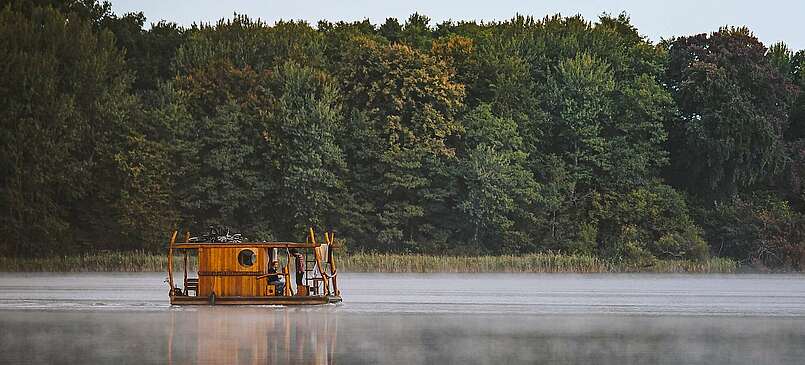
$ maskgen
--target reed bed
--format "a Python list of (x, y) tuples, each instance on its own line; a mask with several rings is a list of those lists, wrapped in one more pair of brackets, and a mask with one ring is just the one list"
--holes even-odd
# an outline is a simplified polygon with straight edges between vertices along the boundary
[[(631, 272), (680, 273), (729, 273), (736, 272), (740, 266), (734, 261), (724, 258), (713, 258), (702, 262), (682, 261), (656, 261), (649, 264), (609, 261), (592, 255), (567, 255), (555, 253), (538, 253), (515, 256), (511, 255), (489, 256), (445, 256), (382, 254), (365, 254), (339, 255), (336, 262), (340, 272), (426, 273), (470, 273), (493, 272), (530, 273), (608, 273)], [(100, 252), (91, 254), (42, 258), (10, 258), (0, 257), (0, 271), (9, 272), (163, 272), (167, 270), (167, 255), (142, 252)], [(198, 266), (195, 256), (189, 256), (189, 269), (194, 272)], [(181, 256), (175, 256), (175, 265), (182, 262)], [(176, 266), (177, 270), (182, 266)]]
[(381, 254), (357, 254), (340, 258), (337, 263), (341, 270), (350, 272), (429, 273), (442, 272), (451, 273), (501, 272), (524, 273), (607, 273), (630, 272), (682, 273), (731, 273), (737, 271), (738, 266), (735, 261), (723, 258), (715, 258), (700, 262), (676, 260), (672, 261), (656, 261), (649, 265), (643, 264), (613, 262), (591, 255), (568, 255), (552, 253), (536, 253), (517, 256), (510, 255), (496, 256), (477, 256), (473, 257)]
[[(155, 254), (143, 252), (101, 252), (80, 255), (66, 256), (56, 256), (44, 258), (12, 258), (0, 257), (0, 271), (13, 272), (158, 272), (167, 270), (167, 256), (163, 254)], [(195, 257), (190, 257), (190, 269), (195, 270), (197, 266)], [(177, 256), (174, 262), (178, 263), (182, 259)]]

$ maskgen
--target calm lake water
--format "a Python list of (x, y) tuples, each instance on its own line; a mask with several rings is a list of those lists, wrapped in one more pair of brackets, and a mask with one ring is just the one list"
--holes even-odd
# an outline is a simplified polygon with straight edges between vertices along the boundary
[(246, 363), (345, 364), (362, 363), (437, 364), (447, 363), (650, 364), (805, 364), (805, 275), (697, 275), (439, 274), (340, 274), (344, 304), (315, 307), (170, 307), (163, 273), (137, 274), (0, 274), (0, 363), (210, 363), (215, 364)]

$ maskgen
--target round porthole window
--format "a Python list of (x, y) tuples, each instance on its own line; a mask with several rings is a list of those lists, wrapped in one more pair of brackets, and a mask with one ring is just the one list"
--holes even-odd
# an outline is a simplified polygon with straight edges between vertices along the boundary
[(242, 265), (246, 267), (249, 267), (253, 265), (256, 261), (256, 256), (254, 252), (252, 250), (248, 249), (244, 249), (239, 252), (238, 257), (238, 262)]

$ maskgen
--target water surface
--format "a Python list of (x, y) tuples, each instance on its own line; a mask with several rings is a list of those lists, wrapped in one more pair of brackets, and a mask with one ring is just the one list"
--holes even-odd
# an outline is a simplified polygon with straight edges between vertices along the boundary
[(307, 363), (311, 364), (392, 363), (524, 363), (673, 364), (680, 363), (735, 364), (802, 364), (805, 354), (805, 275), (718, 275), (427, 274), (340, 274), (344, 304), (315, 307), (170, 307), (163, 274), (0, 274), (0, 363)]

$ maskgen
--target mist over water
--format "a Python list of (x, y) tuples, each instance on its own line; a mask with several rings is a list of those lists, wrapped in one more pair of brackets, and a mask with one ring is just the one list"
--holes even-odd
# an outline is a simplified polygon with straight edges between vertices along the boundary
[(479, 274), (464, 275), (370, 274), (343, 274), (341, 283), (345, 304), (316, 307), (169, 307), (163, 274), (0, 274), (0, 363), (270, 363), (331, 364), (374, 363), (525, 363), (670, 364), (685, 363), (718, 364), (802, 364), (805, 354), (805, 277), (800, 275), (577, 275)]

